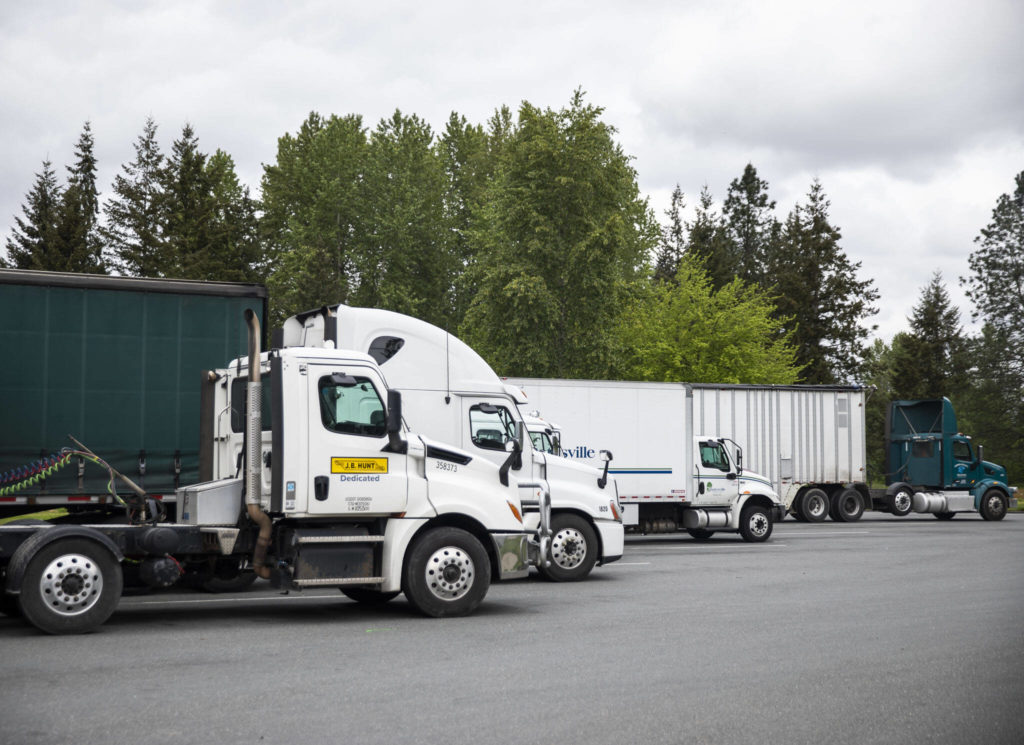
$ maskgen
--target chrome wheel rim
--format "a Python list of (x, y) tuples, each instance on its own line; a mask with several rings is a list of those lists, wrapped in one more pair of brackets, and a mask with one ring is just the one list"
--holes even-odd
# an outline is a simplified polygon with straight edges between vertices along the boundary
[(39, 583), (39, 593), (51, 611), (63, 616), (77, 616), (90, 610), (101, 598), (103, 587), (103, 577), (94, 560), (84, 555), (73, 553), (60, 556), (52, 560), (42, 572)]
[(438, 598), (447, 601), (456, 600), (466, 595), (472, 588), (475, 570), (473, 561), (464, 550), (456, 546), (445, 546), (435, 551), (428, 559), (425, 570), (426, 584), (431, 593)]
[(757, 537), (762, 537), (766, 535), (770, 526), (770, 522), (765, 514), (758, 512), (752, 515), (749, 520), (749, 526), (751, 534)]
[(587, 551), (587, 542), (581, 532), (574, 528), (565, 528), (558, 531), (553, 538), (551, 553), (552, 559), (561, 569), (572, 569), (578, 566), (584, 561)]
[(805, 504), (805, 510), (807, 515), (813, 518), (818, 517), (828, 512), (827, 501), (820, 495), (815, 494), (807, 498)]
[(909, 512), (912, 504), (912, 497), (909, 492), (901, 490), (894, 495), (893, 501), (895, 509), (899, 512)]

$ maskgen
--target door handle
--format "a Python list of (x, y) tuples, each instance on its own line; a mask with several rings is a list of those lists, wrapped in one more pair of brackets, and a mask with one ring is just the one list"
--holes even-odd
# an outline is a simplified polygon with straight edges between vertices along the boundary
[(314, 480), (314, 487), (315, 499), (318, 501), (326, 501), (328, 497), (329, 487), (329, 477), (325, 476), (316, 476)]

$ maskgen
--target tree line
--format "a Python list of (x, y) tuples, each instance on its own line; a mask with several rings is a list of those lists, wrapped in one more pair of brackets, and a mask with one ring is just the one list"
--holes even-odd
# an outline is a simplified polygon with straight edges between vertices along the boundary
[[(925, 288), (907, 334), (868, 346), (879, 293), (846, 254), (822, 183), (811, 182), (805, 199), (780, 220), (767, 183), (749, 163), (717, 202), (707, 186), (698, 196), (692, 218), (684, 221), (685, 196), (677, 185), (662, 224), (640, 193), (635, 170), (600, 109), (577, 90), (563, 108), (501, 107), (481, 125), (453, 112), (439, 133), (419, 117), (398, 111), (369, 128), (358, 115), (309, 115), (296, 131), (279, 137), (275, 162), (264, 166), (258, 199), (238, 180), (231, 156), (220, 150), (205, 154), (192, 127), (185, 125), (167, 156), (159, 150), (156, 122), (148, 120), (104, 201), (99, 198), (91, 126), (85, 124), (63, 184), (46, 160), (7, 239), (4, 265), (18, 268), (267, 283), (275, 322), (298, 311), (338, 302), (397, 310), (457, 332), (503, 375), (777, 384), (862, 382), (877, 387), (869, 411), (873, 475), (878, 471), (879, 413), (890, 398), (949, 395), (976, 432), (1020, 449), (1022, 429), (1020, 347), (1022, 245), (1020, 193), (1002, 199), (971, 256), (972, 277), (963, 280), (985, 329), (978, 338), (965, 337), (953, 308), (941, 308), (941, 277)], [(949, 332), (957, 330), (939, 353), (922, 324)], [(950, 376), (919, 386), (932, 361)], [(1000, 433), (986, 413), (1002, 410)], [(1016, 278), (1017, 301), (1004, 297)]]

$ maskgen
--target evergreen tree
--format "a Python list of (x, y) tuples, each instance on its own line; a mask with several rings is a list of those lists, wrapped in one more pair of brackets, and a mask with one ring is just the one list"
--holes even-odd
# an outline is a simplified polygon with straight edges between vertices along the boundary
[(863, 323), (878, 310), (872, 305), (879, 297), (871, 280), (859, 280), (856, 275), (862, 264), (850, 261), (840, 246), (841, 232), (829, 222), (829, 203), (819, 182), (815, 180), (810, 188), (806, 205), (797, 205), (788, 217), (778, 240), (773, 242), (765, 258), (766, 276), (771, 278), (777, 300), (779, 317), (785, 319), (784, 328), (792, 332), (806, 383), (830, 383), (855, 380), (859, 375), (869, 329)]
[(175, 276), (176, 267), (166, 242), (165, 207), (161, 182), (163, 158), (156, 140), (157, 127), (152, 118), (148, 118), (138, 139), (134, 145), (135, 159), (131, 164), (122, 166), (123, 173), (116, 175), (113, 186), (113, 198), (103, 207), (107, 219), (102, 235), (113, 262), (120, 272), (129, 276), (158, 277)]
[(724, 218), (715, 212), (713, 199), (707, 184), (701, 192), (694, 219), (686, 224), (688, 252), (701, 260), (714, 289), (719, 289), (732, 282), (736, 275), (736, 262), (733, 247)]
[(975, 303), (974, 318), (980, 318), (1000, 329), (1008, 331), (1013, 342), (1020, 348), (1024, 343), (1024, 170), (1015, 177), (1015, 189), (1013, 194), (1004, 194), (999, 197), (990, 222), (975, 239), (976, 250), (967, 258), (972, 275), (960, 280), (965, 287), (967, 296)]
[(646, 292), (639, 294), (620, 319), (616, 329), (622, 351), (622, 365), (616, 372), (627, 379), (745, 384), (789, 384), (797, 381), (800, 372), (795, 360), (795, 349), (774, 314), (774, 304), (759, 288), (736, 278), (724, 287), (716, 290), (698, 258), (688, 253), (681, 258), (677, 274), (671, 282), (652, 282)]
[(60, 248), (65, 260), (65, 271), (84, 273), (106, 273), (98, 222), (99, 202), (96, 180), (97, 163), (94, 153), (94, 143), (90, 123), (86, 122), (75, 149), (76, 160), (74, 165), (68, 167), (68, 183), (63, 193), (58, 231), (60, 238)]
[(866, 448), (867, 464), (867, 479), (870, 484), (883, 487), (886, 478), (885, 467), (885, 423), (889, 404), (895, 397), (892, 385), (893, 349), (899, 345), (905, 334), (899, 333), (894, 338), (892, 346), (888, 345), (881, 339), (875, 339), (873, 343), (866, 351), (862, 367), (863, 383), (869, 390), (865, 407)]
[(959, 311), (952, 305), (940, 274), (937, 270), (924, 290), (909, 319), (911, 333), (900, 336), (898, 343), (894, 341), (891, 376), (892, 395), (898, 399), (922, 399), (946, 397), (956, 398), (967, 382), (966, 343), (959, 320)]
[(634, 283), (647, 272), (646, 259), (658, 240), (658, 227), (637, 187), (635, 171), (613, 137), (615, 130), (600, 120), (602, 109), (586, 104), (578, 90), (567, 109), (542, 111), (525, 102), (520, 108), (516, 128), (504, 139), (498, 139), (496, 173), (474, 221), (473, 237), (477, 259), (470, 279), (477, 289), (462, 326), (462, 336), (502, 374), (565, 377), (606, 377), (616, 364), (616, 344), (611, 332)]
[(665, 213), (669, 220), (668, 224), (661, 229), (661, 243), (658, 249), (653, 276), (655, 280), (661, 282), (674, 281), (683, 255), (686, 250), (685, 233), (681, 212), (685, 205), (683, 192), (677, 183), (672, 193), (670, 207)]
[(15, 227), (6, 243), (7, 261), (0, 261), (0, 265), (9, 268), (61, 271), (67, 268), (60, 248), (61, 244), (57, 231), (62, 201), (62, 190), (58, 183), (50, 161), (46, 159), (41, 173), (36, 174), (36, 181), (23, 206), (24, 218), (15, 217)]
[(733, 264), (732, 273), (747, 281), (763, 283), (765, 258), (778, 235), (779, 225), (774, 216), (775, 202), (768, 197), (768, 183), (758, 177), (756, 169), (748, 163), (741, 177), (732, 181), (727, 192), (723, 208), (723, 213), (727, 223), (729, 236), (733, 244), (730, 258)]
[(173, 143), (172, 153), (161, 170), (161, 186), (164, 196), (166, 240), (170, 259), (166, 276), (194, 279), (207, 279), (203, 255), (208, 245), (212, 206), (210, 198), (211, 186), (206, 169), (206, 155), (199, 150), (198, 139), (191, 125), (186, 124), (179, 139)]
[(208, 224), (206, 249), (194, 258), (190, 272), (192, 278), (223, 281), (263, 281), (266, 270), (263, 251), (258, 239), (256, 205), (250, 196), (248, 187), (240, 183), (235, 172), (233, 159), (219, 148), (205, 163), (205, 177), (210, 186), (210, 220)]

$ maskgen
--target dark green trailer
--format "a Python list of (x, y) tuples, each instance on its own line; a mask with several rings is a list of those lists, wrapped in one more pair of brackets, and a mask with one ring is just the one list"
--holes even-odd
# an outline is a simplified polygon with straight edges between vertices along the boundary
[[(178, 486), (199, 482), (200, 393), (201, 374), (247, 352), (244, 310), (252, 309), (267, 329), (268, 291), (260, 284), (131, 278), (0, 269), (0, 492), (0, 517), (51, 508), (111, 504), (107, 471), (76, 456), (56, 469), (50, 467), (63, 448), (74, 446), (69, 434), (155, 497), (171, 496)], [(25, 476), (37, 471), (27, 488)]]

